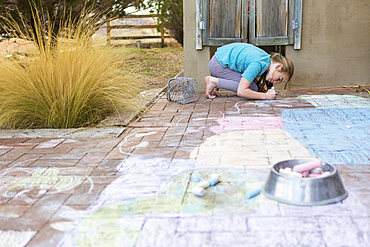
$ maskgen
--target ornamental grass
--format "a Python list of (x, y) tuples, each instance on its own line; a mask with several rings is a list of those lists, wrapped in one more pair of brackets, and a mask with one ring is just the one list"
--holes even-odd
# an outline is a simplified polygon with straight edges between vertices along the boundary
[(18, 38), (26, 38), (33, 41), (35, 49), (21, 56), (13, 56), (9, 58), (0, 58), (0, 128), (68, 128), (89, 127), (95, 125), (112, 113), (138, 108), (137, 100), (141, 84), (132, 72), (132, 68), (122, 68), (122, 63), (126, 59), (123, 51), (118, 54), (106, 46), (93, 46), (91, 42), (92, 28), (84, 18), (75, 25), (69, 20), (65, 20), (63, 30), (57, 37), (52, 38), (50, 33), (45, 33), (45, 30), (52, 30), (52, 23), (48, 23), (47, 29), (35, 13), (34, 16), (36, 27), (32, 33), (22, 32), (19, 24), (11, 20), (7, 20), (7, 25), (18, 31)]

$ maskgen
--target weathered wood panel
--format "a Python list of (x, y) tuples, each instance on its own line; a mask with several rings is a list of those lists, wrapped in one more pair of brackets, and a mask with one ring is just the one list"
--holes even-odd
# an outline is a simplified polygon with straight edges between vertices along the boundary
[(219, 38), (241, 38), (242, 20), (242, 0), (210, 0), (210, 37)]
[(257, 0), (257, 37), (275, 37), (288, 36), (288, 0)]

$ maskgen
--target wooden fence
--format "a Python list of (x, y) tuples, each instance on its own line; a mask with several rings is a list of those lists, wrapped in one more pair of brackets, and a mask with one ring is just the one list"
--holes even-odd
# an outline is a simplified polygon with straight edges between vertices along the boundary
[[(107, 45), (111, 45), (112, 44), (111, 40), (137, 40), (138, 48), (142, 48), (138, 46), (142, 45), (141, 44), (140, 40), (145, 39), (161, 39), (161, 47), (164, 47), (164, 44), (165, 38), (170, 38), (170, 36), (166, 35), (165, 36), (165, 31), (163, 27), (161, 30), (160, 35), (151, 35), (129, 36), (112, 36), (111, 31), (111, 30), (116, 29), (150, 29), (157, 28), (157, 24), (147, 25), (111, 25), (111, 21), (107, 22)], [(156, 15), (127, 15), (129, 16), (125, 16), (115, 19), (134, 18), (148, 18), (159, 17)]]

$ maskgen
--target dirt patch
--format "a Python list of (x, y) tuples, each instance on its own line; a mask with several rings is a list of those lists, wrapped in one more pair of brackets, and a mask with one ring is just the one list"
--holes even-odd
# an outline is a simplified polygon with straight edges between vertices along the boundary
[(144, 83), (144, 87), (142, 93), (140, 94), (141, 98), (141, 109), (137, 111), (127, 112), (120, 112), (108, 117), (100, 123), (97, 127), (127, 126), (129, 122), (134, 119), (164, 91), (167, 84), (170, 79), (176, 77), (177, 75), (181, 76), (183, 69), (183, 48), (167, 47), (165, 48), (141, 49), (132, 48), (128, 49), (128, 60), (121, 66), (128, 66), (134, 68), (138, 78), (140, 80)]
[(144, 82), (148, 89), (162, 88), (168, 84), (168, 80), (176, 76), (183, 68), (183, 48), (176, 48), (168, 47), (166, 48), (142, 49), (130, 49), (128, 65), (136, 68), (138, 74), (140, 79)]

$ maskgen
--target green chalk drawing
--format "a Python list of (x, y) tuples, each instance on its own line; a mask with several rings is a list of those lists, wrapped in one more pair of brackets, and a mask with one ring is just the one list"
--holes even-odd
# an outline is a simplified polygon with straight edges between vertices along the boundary
[[(265, 182), (261, 181), (257, 181), (253, 174), (245, 173), (243, 169), (231, 168), (217, 168), (217, 172), (224, 175), (226, 180), (213, 187), (207, 188), (205, 197), (200, 197), (194, 196), (191, 192), (196, 183), (190, 179), (193, 171), (185, 171), (173, 176), (168, 183), (166, 193), (161, 195), (132, 199), (105, 205), (90, 214), (79, 216), (84, 219), (79, 226), (73, 232), (73, 244), (83, 247), (88, 246), (134, 246), (140, 237), (141, 231), (146, 217), (167, 217), (174, 214), (178, 216), (191, 215), (217, 215), (252, 214), (256, 212), (261, 203), (274, 204), (271, 201), (261, 196), (254, 197), (249, 204), (245, 204), (245, 194), (247, 191), (246, 181), (254, 186), (260, 186)], [(215, 172), (215, 168), (206, 168), (197, 170), (197, 174), (202, 174), (206, 177)], [(72, 243), (65, 243), (61, 246), (67, 246)]]
[(183, 212), (188, 213), (190, 213), (195, 214), (200, 212), (204, 207), (204, 205), (200, 204), (192, 204), (194, 205), (189, 205), (183, 208)]

